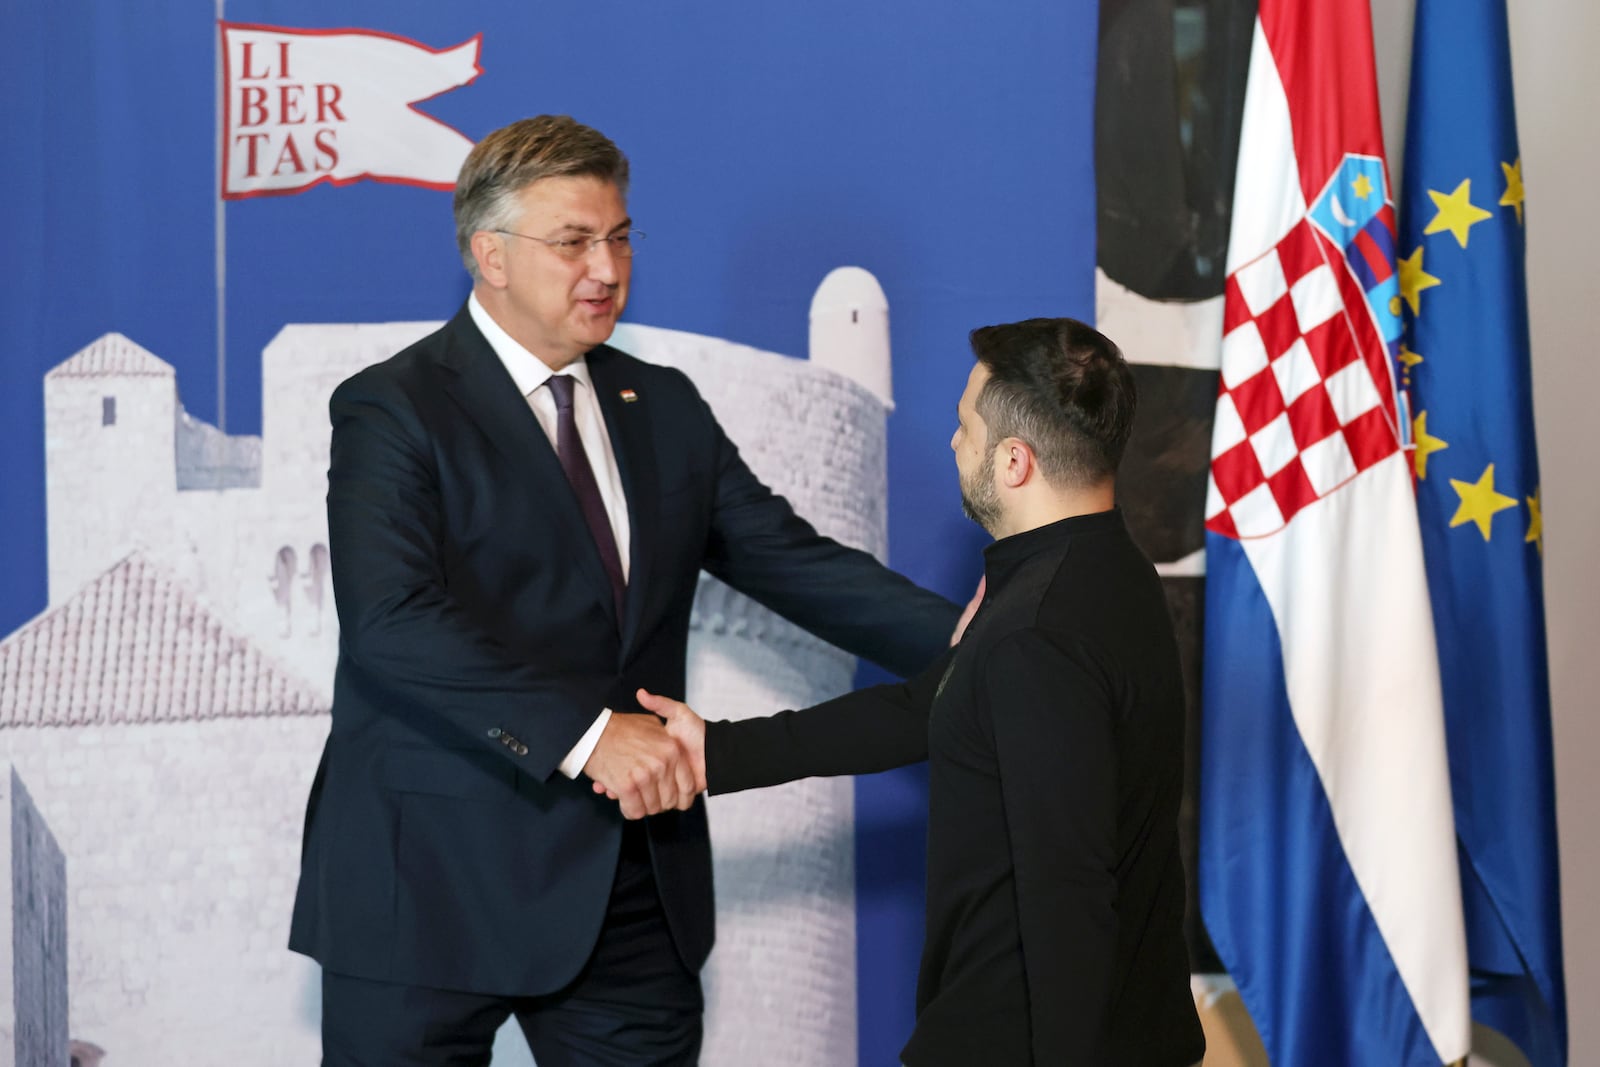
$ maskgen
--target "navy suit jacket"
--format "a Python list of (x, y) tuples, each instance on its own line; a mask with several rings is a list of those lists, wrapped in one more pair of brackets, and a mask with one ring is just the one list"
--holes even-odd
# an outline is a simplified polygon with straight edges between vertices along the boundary
[[(702, 568), (822, 638), (902, 674), (913, 674), (943, 650), (959, 609), (882, 567), (868, 555), (821, 536), (752, 475), (685, 374), (600, 346), (586, 357), (620, 471), (631, 522), (631, 569), (623, 618), (617, 620), (607, 575), (554, 451), (507, 372), (464, 308), (438, 332), (344, 382), (333, 394), (328, 510), (332, 570), (341, 630), (330, 735), (309, 798), (290, 945), (337, 974), (494, 995), (535, 995), (558, 989), (577, 975), (597, 940), (617, 862), (623, 821), (616, 805), (556, 768), (604, 707), (637, 714), (636, 688), (682, 698), (691, 607)], [(697, 971), (714, 942), (714, 910), (704, 801), (645, 820), (668, 928), (686, 965)]]

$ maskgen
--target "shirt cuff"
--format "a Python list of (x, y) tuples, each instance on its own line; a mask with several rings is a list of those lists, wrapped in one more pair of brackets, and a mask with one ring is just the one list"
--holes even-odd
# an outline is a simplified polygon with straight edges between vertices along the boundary
[(569, 779), (575, 779), (582, 771), (593, 751), (612, 713), (611, 709), (605, 708), (578, 742), (558, 766), (559, 772)]

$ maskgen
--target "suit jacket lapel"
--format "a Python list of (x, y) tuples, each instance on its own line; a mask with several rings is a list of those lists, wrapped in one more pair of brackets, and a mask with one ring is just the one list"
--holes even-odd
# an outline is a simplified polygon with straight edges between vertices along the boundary
[(657, 539), (648, 534), (657, 524), (658, 482), (648, 401), (624, 402), (621, 393), (635, 383), (628, 380), (618, 352), (604, 345), (591, 351), (586, 359), (618, 466), (629, 513), (630, 536), (629, 571), (622, 637), (623, 655), (627, 655), (640, 628), (653, 562), (652, 548)]
[(615, 616), (612, 588), (591, 534), (554, 449), (509, 373), (463, 307), (447, 328), (449, 339), (442, 361), (457, 373), (448, 389), (455, 400), (517, 469), (529, 472), (529, 483), (560, 522), (566, 543), (573, 547), (564, 553), (584, 571), (609, 615)]

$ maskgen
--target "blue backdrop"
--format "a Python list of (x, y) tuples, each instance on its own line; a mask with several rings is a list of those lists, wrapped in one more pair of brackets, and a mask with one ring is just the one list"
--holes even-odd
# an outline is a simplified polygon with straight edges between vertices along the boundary
[[(184, 407), (233, 433), (260, 433), (260, 350), (285, 323), (446, 319), (469, 288), (454, 247), (448, 193), (372, 182), (228, 203), (226, 210), (226, 412), (218, 411), (216, 248), (216, 18), (289, 27), (378, 29), (442, 49), (482, 33), (481, 78), (421, 106), (472, 138), (528, 113), (567, 112), (611, 135), (633, 160), (632, 216), (650, 236), (637, 264), (629, 319), (803, 356), (810, 296), (830, 268), (853, 263), (874, 272), (889, 297), (897, 409), (889, 424), (891, 563), (923, 583), (964, 601), (977, 577), (983, 536), (961, 517), (948, 445), (955, 403), (971, 361), (964, 337), (973, 326), (1043, 314), (1093, 318), (1094, 208), (1092, 133), (1096, 6), (1092, 0), (971, 5), (602, 0), (588, 5), (349, 0), (174, 0), (128, 5), (62, 1), (6, 5), (0, 16), (0, 83), (6, 148), (0, 221), (8, 263), (0, 300), (0, 634), (8, 633), (46, 605), (42, 375), (104, 332), (119, 331), (176, 366)], [(924, 778), (916, 769), (859, 782), (857, 842), (862, 1063), (890, 1063), (910, 1028), (921, 919)]]

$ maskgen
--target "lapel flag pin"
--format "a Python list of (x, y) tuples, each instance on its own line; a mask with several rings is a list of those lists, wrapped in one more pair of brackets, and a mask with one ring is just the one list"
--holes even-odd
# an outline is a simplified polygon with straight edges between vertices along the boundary
[(638, 394), (632, 389), (622, 389), (619, 395), (623, 402), (628, 403), (635, 403), (638, 399)]

